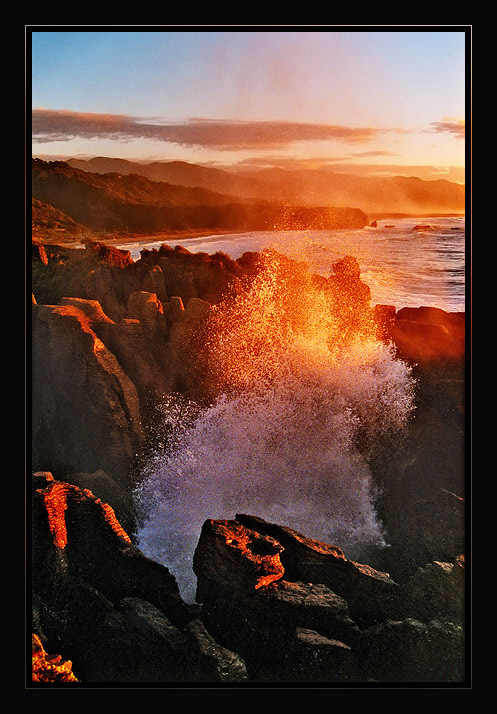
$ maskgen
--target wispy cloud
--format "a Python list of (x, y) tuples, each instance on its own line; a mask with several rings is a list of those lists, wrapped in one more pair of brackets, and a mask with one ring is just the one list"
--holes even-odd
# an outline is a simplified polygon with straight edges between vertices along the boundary
[(465, 138), (465, 120), (457, 119), (453, 119), (447, 118), (442, 121), (438, 122), (431, 123), (431, 131), (438, 133), (449, 133), (454, 135), (455, 137), (463, 139)]
[[(343, 164), (344, 163), (354, 161), (356, 157), (371, 157), (398, 156), (396, 154), (386, 151), (354, 152), (340, 156), (314, 156), (305, 158), (292, 156), (270, 155), (246, 157), (240, 160), (235, 165), (239, 167), (262, 166), (276, 166), (289, 169), (296, 168), (300, 169), (305, 168), (320, 168)], [(359, 167), (365, 164), (356, 164)]]
[(259, 149), (277, 149), (297, 142), (332, 140), (354, 144), (366, 142), (375, 138), (382, 132), (376, 128), (279, 121), (239, 121), (196, 118), (181, 122), (169, 122), (145, 119), (124, 115), (86, 113), (41, 109), (34, 109), (32, 117), (32, 135), (34, 140), (42, 142), (67, 140), (73, 138), (103, 138), (119, 140), (150, 139), (193, 147), (206, 147), (224, 150)]
[(371, 158), (391, 156), (398, 156), (398, 154), (390, 151), (380, 150), (375, 150), (373, 151), (354, 152), (352, 155), (355, 157), (360, 157), (365, 158), (363, 157)]

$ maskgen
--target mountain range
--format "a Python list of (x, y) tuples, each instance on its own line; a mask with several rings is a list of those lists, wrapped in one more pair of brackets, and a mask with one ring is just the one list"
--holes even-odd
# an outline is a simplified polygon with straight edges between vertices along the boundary
[(181, 231), (194, 230), (262, 230), (292, 228), (361, 228), (376, 216), (393, 214), (426, 215), (440, 213), (465, 213), (465, 187), (445, 180), (425, 181), (415, 177), (370, 178), (334, 173), (328, 170), (299, 170), (267, 169), (251, 172), (239, 172), (198, 165), (181, 161), (141, 163), (116, 158), (99, 157), (88, 160), (44, 161), (35, 157), (32, 161), (32, 228), (43, 233), (49, 225), (62, 232), (94, 231), (99, 232), (152, 233), (167, 230)]
[(97, 157), (89, 160), (71, 159), (67, 162), (72, 166), (81, 170), (100, 173), (117, 172), (124, 174), (135, 174), (157, 181), (192, 187), (200, 187), (226, 195), (269, 201), (280, 201), (308, 207), (329, 206), (358, 208), (371, 215), (382, 213), (402, 213), (422, 215), (429, 213), (463, 213), (465, 208), (465, 186), (442, 179), (430, 182), (416, 177), (366, 177), (334, 172), (329, 169), (293, 169), (268, 168), (250, 171), (246, 169), (237, 171), (203, 166), (180, 161), (141, 163), (115, 158)]

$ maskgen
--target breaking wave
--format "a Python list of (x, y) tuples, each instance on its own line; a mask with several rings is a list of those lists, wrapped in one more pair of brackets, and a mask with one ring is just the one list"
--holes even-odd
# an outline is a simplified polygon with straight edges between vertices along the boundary
[(386, 537), (374, 504), (378, 496), (370, 467), (376, 448), (403, 429), (413, 410), (413, 381), (408, 365), (395, 358), (392, 347), (378, 338), (368, 310), (361, 313), (356, 304), (338, 306), (324, 287), (315, 284), (305, 268), (292, 266), (269, 252), (249, 291), (216, 309), (208, 337), (208, 377), (216, 386), (217, 396), (207, 408), (175, 395), (161, 405), (163, 434), (143, 474), (136, 498), (143, 521), (136, 538), (142, 552), (167, 566), (175, 576), (185, 600), (195, 601), (195, 578), (190, 564), (204, 520), (233, 518), (237, 512), (250, 513), (300, 531), (307, 536), (340, 546), (352, 559), (366, 546), (386, 547)]

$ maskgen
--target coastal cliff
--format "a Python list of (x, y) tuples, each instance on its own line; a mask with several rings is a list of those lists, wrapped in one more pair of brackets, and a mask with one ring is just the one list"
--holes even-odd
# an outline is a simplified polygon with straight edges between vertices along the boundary
[(344, 203), (316, 205), (302, 205), (297, 201), (290, 203), (273, 193), (269, 199), (269, 186), (265, 197), (260, 195), (254, 198), (246, 196), (228, 195), (203, 187), (155, 181), (141, 175), (111, 172), (99, 174), (80, 170), (63, 161), (48, 162), (32, 159), (32, 222), (34, 234), (45, 235), (66, 229), (71, 233), (86, 231), (99, 232), (152, 233), (166, 230), (237, 231), (270, 230), (285, 224), (306, 229), (362, 228), (369, 223), (365, 212), (356, 207), (344, 207)]
[(398, 359), (409, 362), (416, 379), (416, 414), (408, 426), (400, 448), (377, 453), (371, 468), (378, 487), (378, 511), (388, 533), (390, 548), (371, 551), (362, 563), (346, 557), (339, 544), (318, 542), (282, 524), (268, 522), (257, 514), (226, 513), (226, 520), (206, 520), (195, 551), (194, 568), (198, 583), (196, 605), (184, 603), (169, 569), (144, 556), (133, 541), (137, 524), (132, 495), (153, 438), (163, 398), (177, 393), (200, 404), (211, 402), (220, 386), (218, 376), (205, 370), (208, 328), (221, 306), (247, 291), (260, 271), (261, 255), (249, 252), (236, 261), (224, 254), (197, 254), (169, 246), (143, 251), (135, 263), (127, 253), (89, 240), (83, 250), (34, 242), (32, 257), (32, 580), (33, 630), (36, 652), (55, 653), (71, 663), (78, 682), (210, 683), (293, 682), (347, 683), (362, 682), (464, 682), (465, 673), (465, 421), (465, 315), (433, 309), (369, 305), (369, 288), (361, 281), (356, 259), (340, 261), (329, 278), (311, 277), (349, 321), (362, 313), (374, 324), (379, 339), (393, 345)]

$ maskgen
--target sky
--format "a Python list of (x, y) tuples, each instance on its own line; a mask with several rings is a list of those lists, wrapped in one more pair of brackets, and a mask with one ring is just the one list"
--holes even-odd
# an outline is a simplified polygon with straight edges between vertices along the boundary
[(27, 67), (27, 104), (32, 113), (32, 155), (53, 158), (107, 156), (139, 161), (188, 161), (200, 164), (246, 168), (265, 166), (327, 166), (340, 173), (408, 174), (463, 182), (466, 152), (465, 115), (468, 103), (467, 25), (430, 28), (358, 26), (314, 26), (310, 29), (284, 26), (185, 27), (167, 26), (132, 26), (74, 26), (64, 27), (26, 26)]

